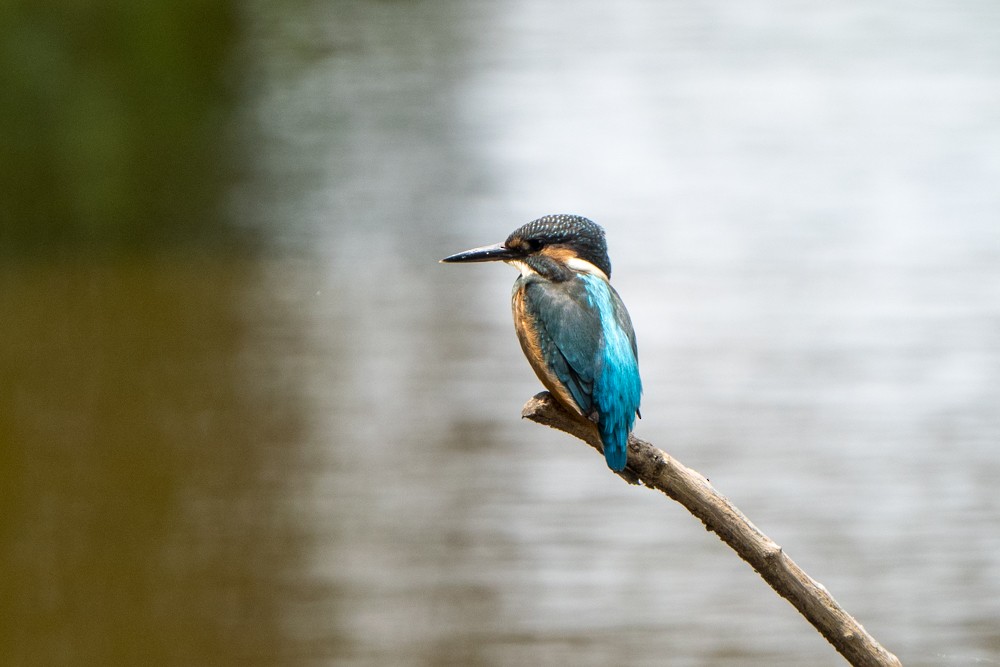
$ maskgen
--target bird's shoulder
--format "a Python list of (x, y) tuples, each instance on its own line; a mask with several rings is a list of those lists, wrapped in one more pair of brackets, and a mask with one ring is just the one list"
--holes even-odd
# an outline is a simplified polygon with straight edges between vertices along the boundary
[(537, 275), (521, 276), (515, 286), (515, 293), (519, 293), (526, 305), (532, 312), (548, 319), (558, 320), (566, 318), (573, 320), (587, 319), (596, 320), (599, 316), (592, 304), (592, 297), (584, 280), (578, 277), (556, 283)]
[(589, 371), (600, 348), (603, 332), (599, 311), (593, 307), (586, 285), (580, 278), (556, 283), (527, 276), (521, 288), (519, 298), (522, 303), (523, 312), (531, 319), (540, 336), (556, 347), (578, 371)]

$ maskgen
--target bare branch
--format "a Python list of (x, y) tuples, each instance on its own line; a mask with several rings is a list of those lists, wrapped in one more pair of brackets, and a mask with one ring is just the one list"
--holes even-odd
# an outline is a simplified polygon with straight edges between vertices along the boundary
[[(715, 490), (706, 478), (643, 440), (629, 436), (628, 468), (617, 474), (631, 484), (642, 484), (661, 491), (681, 504), (755, 569), (776, 592), (790, 602), (851, 664), (857, 667), (902, 667), (899, 659), (884, 648), (851, 616), (837, 603), (824, 587), (809, 576), (773, 541), (753, 525), (734, 504)], [(601, 443), (594, 425), (566, 411), (545, 391), (528, 400), (522, 411), (522, 417), (568, 433), (582, 440), (601, 452)]]

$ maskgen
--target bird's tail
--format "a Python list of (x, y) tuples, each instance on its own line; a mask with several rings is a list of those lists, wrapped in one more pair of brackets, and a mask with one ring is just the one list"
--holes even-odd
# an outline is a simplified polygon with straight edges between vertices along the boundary
[(604, 453), (608, 467), (615, 471), (620, 471), (625, 468), (627, 460), (627, 443), (629, 430), (628, 426), (611, 423), (601, 423), (600, 428), (601, 439), (604, 446)]

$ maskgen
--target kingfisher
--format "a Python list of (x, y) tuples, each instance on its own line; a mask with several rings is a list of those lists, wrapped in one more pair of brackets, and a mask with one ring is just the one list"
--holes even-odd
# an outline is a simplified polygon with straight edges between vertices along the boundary
[(594, 222), (582, 216), (561, 214), (543, 216), (516, 229), (503, 242), (458, 253), (440, 260), (445, 263), (502, 261), (520, 270), (512, 291), (512, 309), (516, 333), (526, 358), (543, 385), (568, 411), (597, 425), (607, 464), (614, 471), (624, 470), (627, 462), (627, 440), (639, 412), (642, 389), (639, 371), (636, 340), (630, 317), (616, 290), (610, 285), (611, 267), (604, 229)]

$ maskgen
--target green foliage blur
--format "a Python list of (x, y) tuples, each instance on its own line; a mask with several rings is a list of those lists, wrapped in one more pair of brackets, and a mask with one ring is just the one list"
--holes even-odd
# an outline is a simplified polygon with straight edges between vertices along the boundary
[(218, 207), (220, 189), (227, 179), (225, 128), (235, 90), (230, 61), (236, 37), (237, 13), (230, 3), (195, 0), (7, 0), (0, 12), (0, 254), (43, 252), (59, 247), (112, 249), (154, 245), (217, 236), (226, 226)]

